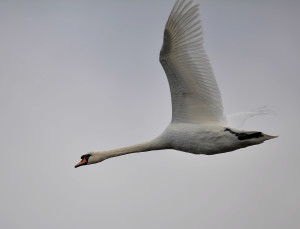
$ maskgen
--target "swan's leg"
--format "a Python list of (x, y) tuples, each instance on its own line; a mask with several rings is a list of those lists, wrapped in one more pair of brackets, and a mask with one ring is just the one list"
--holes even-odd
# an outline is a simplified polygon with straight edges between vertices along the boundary
[(261, 132), (254, 132), (256, 131), (252, 132), (236, 132), (228, 128), (224, 128), (226, 129), (223, 131), (227, 131), (234, 135), (238, 137), (239, 140), (245, 140), (254, 138), (258, 138), (263, 136), (263, 133)]

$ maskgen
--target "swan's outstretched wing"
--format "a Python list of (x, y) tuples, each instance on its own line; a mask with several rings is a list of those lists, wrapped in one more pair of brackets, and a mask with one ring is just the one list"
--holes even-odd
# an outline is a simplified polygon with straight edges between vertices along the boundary
[(229, 127), (238, 128), (242, 127), (246, 120), (252, 117), (254, 117), (260, 115), (275, 114), (272, 110), (265, 106), (266, 107), (261, 107), (253, 110), (251, 111), (245, 112), (235, 113), (228, 115), (227, 116), (228, 125)]
[(193, 1), (177, 0), (172, 10), (165, 27), (163, 45), (160, 54), (160, 61), (164, 69), (167, 76), (170, 88), (172, 101), (172, 122), (195, 123), (223, 123), (224, 119), (223, 110), (220, 92), (203, 45), (203, 38), (202, 27), (199, 12), (198, 5), (193, 5)]

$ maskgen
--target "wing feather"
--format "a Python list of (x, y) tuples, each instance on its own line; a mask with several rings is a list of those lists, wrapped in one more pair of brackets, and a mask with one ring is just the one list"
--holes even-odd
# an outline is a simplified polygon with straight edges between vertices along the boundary
[(241, 128), (248, 119), (259, 115), (263, 115), (276, 114), (272, 110), (265, 106), (247, 112), (243, 112), (235, 113), (227, 115), (228, 125), (229, 126), (235, 128)]
[(195, 123), (221, 123), (225, 122), (221, 97), (219, 89), (203, 45), (203, 35), (201, 21), (199, 11), (199, 5), (193, 5), (193, 1), (177, 0), (171, 12), (165, 27), (163, 45), (160, 54), (160, 61), (164, 69), (167, 76), (170, 88), (172, 101), (172, 122)]

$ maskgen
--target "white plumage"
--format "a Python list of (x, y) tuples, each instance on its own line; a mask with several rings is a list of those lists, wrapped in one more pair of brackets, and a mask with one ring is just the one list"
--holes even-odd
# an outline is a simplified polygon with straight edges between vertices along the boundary
[(241, 148), (261, 143), (276, 136), (271, 136), (255, 131), (240, 131), (231, 127), (237, 127), (244, 123), (247, 118), (257, 115), (269, 113), (266, 108), (262, 108), (254, 111), (235, 114), (229, 116), (230, 124), (234, 119), (238, 120), (236, 124), (229, 127), (224, 116), (221, 95), (215, 78), (206, 53), (204, 48), (202, 27), (199, 12), (199, 5), (193, 5), (193, 1), (181, 0), (177, 0), (172, 10), (165, 27), (163, 44), (160, 54), (160, 61), (164, 69), (168, 79), (172, 101), (172, 118), (171, 122), (164, 132), (158, 137), (151, 141), (135, 145), (109, 151), (91, 152), (82, 156), (82, 161), (78, 163), (75, 167), (90, 164), (97, 163), (109, 158), (131, 153), (165, 149), (174, 149), (196, 154), (202, 154), (211, 155), (235, 150)]
[(193, 123), (197, 124), (208, 123), (222, 123), (225, 121), (223, 115), (223, 110), (220, 92), (203, 45), (203, 35), (198, 5), (192, 6), (192, 1), (177, 1), (167, 21), (164, 34), (164, 42), (160, 54), (160, 61), (166, 73), (170, 86), (172, 102), (172, 123)]

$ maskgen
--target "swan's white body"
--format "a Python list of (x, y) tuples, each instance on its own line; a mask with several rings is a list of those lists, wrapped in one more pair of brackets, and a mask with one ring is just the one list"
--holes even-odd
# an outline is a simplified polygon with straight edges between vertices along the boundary
[[(262, 136), (258, 141), (258, 138), (253, 138), (246, 141), (242, 141), (237, 138), (237, 136), (225, 130), (224, 126), (216, 125), (199, 125), (183, 123), (178, 123), (174, 124), (170, 124), (168, 127), (158, 139), (162, 139), (164, 143), (168, 143), (169, 148), (191, 153), (196, 154), (203, 154), (210, 155), (222, 153), (232, 151), (237, 149), (246, 147), (250, 145), (257, 144), (261, 143), (269, 138), (269, 136)], [(237, 133), (242, 132), (237, 130), (236, 130)]]
[[(151, 141), (110, 151), (92, 152), (82, 156), (82, 161), (75, 166), (97, 163), (109, 158), (126, 154), (153, 150), (168, 149), (173, 149), (196, 154), (204, 154), (211, 155), (231, 151), (252, 145), (258, 144), (275, 137), (258, 132), (248, 132), (236, 130), (228, 127), (223, 111), (221, 96), (219, 89), (203, 45), (203, 38), (202, 27), (199, 12), (198, 5), (193, 5), (193, 1), (177, 0), (167, 21), (164, 34), (164, 40), (160, 55), (160, 61), (164, 69), (167, 76), (170, 88), (172, 101), (172, 120), (170, 124), (160, 136)], [(247, 118), (252, 116), (267, 113), (265, 108), (251, 112), (242, 113), (239, 115), (236, 114), (230, 117), (241, 117), (238, 125), (244, 122)]]

